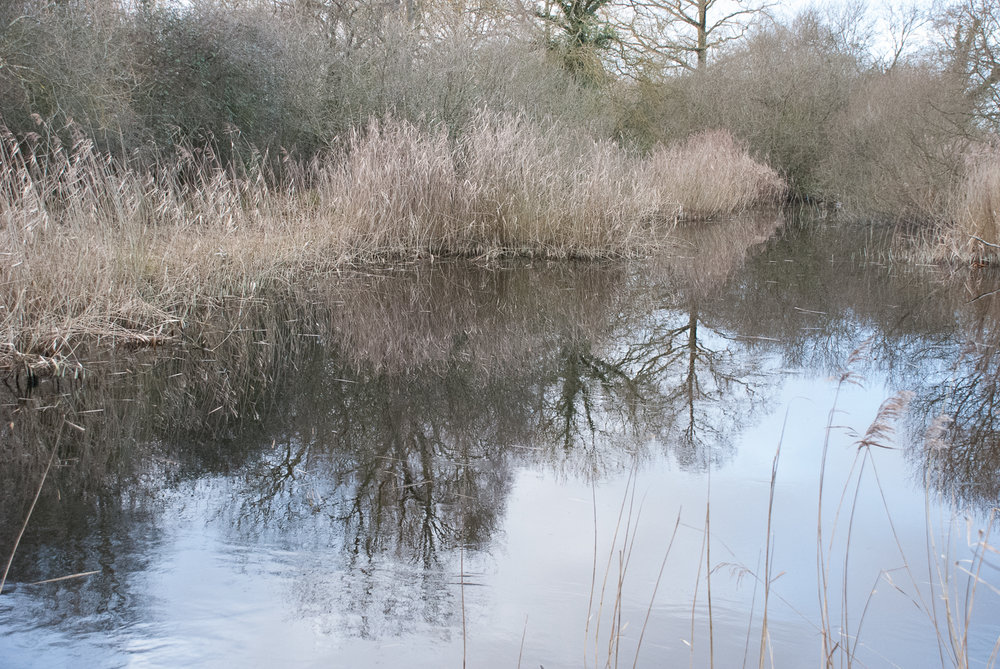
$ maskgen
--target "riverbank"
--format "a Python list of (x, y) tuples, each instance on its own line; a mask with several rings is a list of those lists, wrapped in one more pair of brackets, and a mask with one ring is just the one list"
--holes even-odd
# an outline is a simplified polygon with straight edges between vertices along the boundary
[(390, 120), (373, 121), (319, 159), (297, 163), (288, 158), (279, 177), (267, 167), (271, 159), (258, 153), (224, 166), (210, 150), (179, 150), (172, 160), (148, 165), (131, 164), (99, 152), (87, 140), (43, 151), (35, 138), (6, 135), (0, 148), (0, 222), (5, 240), (0, 275), (0, 357), (7, 366), (29, 354), (58, 360), (70, 357), (82, 344), (151, 346), (179, 336), (186, 326), (236, 298), (253, 299), (275, 286), (322, 280), (329, 272), (360, 263), (423, 256), (598, 258), (638, 256), (670, 247), (672, 228), (682, 221), (720, 218), (782, 202), (787, 187), (774, 170), (751, 159), (743, 148), (725, 132), (702, 133), (680, 144), (639, 155), (556, 124), (544, 127), (523, 118), (483, 113), (455, 139), (443, 129)]

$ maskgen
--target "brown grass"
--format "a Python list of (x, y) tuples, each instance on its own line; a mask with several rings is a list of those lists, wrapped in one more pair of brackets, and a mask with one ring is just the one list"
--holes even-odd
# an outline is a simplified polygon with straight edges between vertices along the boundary
[(518, 117), (478, 114), (456, 140), (446, 132), (391, 120), (375, 121), (348, 136), (339, 150), (305, 164), (287, 162), (281, 179), (262, 166), (274, 162), (253, 153), (235, 167), (225, 168), (210, 151), (180, 150), (171, 161), (143, 166), (110, 159), (81, 138), (70, 148), (38, 137), (0, 137), (0, 355), (8, 364), (26, 354), (69, 355), (85, 342), (153, 344), (178, 334), (185, 325), (204, 317), (222, 298), (262, 296), (276, 285), (300, 282), (346, 263), (415, 255), (531, 255), (590, 258), (641, 255), (665, 245), (678, 218), (721, 216), (777, 200), (784, 191), (773, 172), (749, 159), (725, 134), (713, 133), (642, 159), (615, 145), (557, 125), (544, 128)]
[(950, 218), (952, 222), (944, 231), (936, 253), (939, 258), (978, 263), (978, 262), (995, 263), (1000, 261), (1000, 149), (992, 148), (969, 158), (966, 174), (953, 198)]
[(717, 130), (697, 133), (681, 144), (656, 149), (649, 158), (647, 170), (660, 203), (675, 202), (682, 217), (700, 219), (731, 215), (757, 207), (771, 206), (785, 198), (787, 186), (775, 170), (754, 160), (749, 154), (745, 146), (738, 143), (728, 131)]

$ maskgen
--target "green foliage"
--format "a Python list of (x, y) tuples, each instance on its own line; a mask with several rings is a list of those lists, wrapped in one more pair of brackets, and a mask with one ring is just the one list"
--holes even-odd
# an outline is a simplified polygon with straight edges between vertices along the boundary
[(557, 0), (546, 3), (544, 7), (536, 8), (535, 14), (547, 25), (556, 28), (558, 35), (550, 38), (550, 48), (561, 55), (564, 68), (589, 83), (597, 83), (603, 80), (605, 73), (600, 53), (609, 49), (619, 40), (615, 31), (600, 13), (612, 0)]

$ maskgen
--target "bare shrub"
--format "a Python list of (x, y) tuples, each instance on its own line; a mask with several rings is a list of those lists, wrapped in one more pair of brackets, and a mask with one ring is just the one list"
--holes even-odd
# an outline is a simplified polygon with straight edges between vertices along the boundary
[(228, 138), (237, 132), (249, 145), (317, 148), (323, 131), (316, 108), (321, 105), (323, 44), (307, 28), (287, 18), (277, 18), (261, 10), (224, 9), (206, 3), (183, 9), (167, 8), (148, 12), (132, 20), (139, 53), (135, 65), (141, 77), (141, 89), (135, 97), (135, 109), (140, 113), (153, 140), (161, 147), (170, 147), (175, 140), (214, 144), (217, 152), (228, 150)]
[(970, 142), (964, 136), (963, 127), (968, 118), (960, 82), (947, 75), (922, 66), (899, 66), (886, 73), (873, 73), (852, 92), (846, 105), (832, 120), (829, 127), (830, 146), (819, 168), (825, 191), (853, 210), (887, 219), (914, 222), (940, 221), (947, 216), (948, 200), (964, 169), (963, 163)]
[(668, 143), (701, 131), (724, 127), (746, 144), (751, 155), (775, 167), (789, 182), (793, 195), (808, 201), (837, 202), (850, 214), (911, 223), (939, 223), (946, 218), (952, 191), (964, 172), (963, 160), (978, 131), (962, 74), (942, 66), (939, 60), (923, 62), (917, 57), (880, 63), (872, 60), (867, 41), (850, 32), (848, 19), (811, 9), (785, 23), (768, 26), (724, 52), (705, 70), (635, 87), (624, 130)]
[(364, 126), (371, 117), (382, 118), (387, 116), (420, 124), (445, 124), (453, 135), (461, 133), (484, 108), (498, 114), (525, 115), (537, 122), (547, 119), (579, 128), (584, 132), (608, 137), (615, 123), (607, 89), (584, 86), (563, 70), (546, 49), (532, 40), (530, 29), (514, 35), (495, 31), (486, 34), (463, 21), (459, 15), (444, 15), (437, 34), (425, 35), (404, 21), (386, 19), (374, 26), (362, 26), (359, 32), (363, 43), (346, 50), (329, 51), (326, 113), (335, 118), (338, 130)]
[(629, 108), (626, 129), (661, 143), (674, 143), (698, 132), (723, 128), (748, 145), (751, 155), (775, 167), (788, 182), (794, 194), (801, 197), (821, 197), (824, 189), (818, 168), (829, 151), (828, 122), (845, 104), (860, 67), (857, 57), (839, 41), (838, 35), (817, 12), (804, 12), (787, 25), (773, 24), (722, 53), (704, 70), (640, 86)]
[(135, 66), (137, 58), (128, 15), (117, 4), (100, 0), (81, 0), (73, 3), (24, 2), (11, 13), (9, 22), (0, 26), (0, 89), (0, 114), (6, 126), (20, 132), (35, 130), (31, 115), (58, 120), (57, 130), (70, 121), (103, 149), (121, 149), (123, 144), (133, 146), (141, 141), (140, 122), (131, 103), (139, 82)]
[(68, 142), (68, 134), (61, 129), (70, 122), (103, 151), (108, 149), (120, 157), (141, 151), (148, 161), (169, 157), (177, 146), (210, 147), (223, 162), (242, 162), (251, 146), (274, 158), (281, 148), (306, 159), (324, 152), (331, 142), (367, 125), (370, 118), (391, 117), (428, 127), (445, 126), (454, 139), (482, 109), (540, 120), (548, 118), (607, 138), (615, 121), (607, 90), (582, 85), (553, 62), (553, 55), (510, 15), (501, 24), (484, 9), (478, 18), (442, 7), (434, 9), (433, 25), (405, 21), (394, 6), (357, 2), (296, 4), (200, 0), (188, 3), (141, 3), (143, 7), (107, 0), (82, 0), (68, 3), (33, 2), (0, 4), (0, 120), (18, 135), (35, 130), (32, 113), (48, 122), (47, 128)]

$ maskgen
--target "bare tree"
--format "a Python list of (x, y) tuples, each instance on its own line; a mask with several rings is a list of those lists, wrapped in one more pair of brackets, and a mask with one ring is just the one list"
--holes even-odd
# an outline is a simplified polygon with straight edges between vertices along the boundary
[(916, 4), (892, 4), (887, 7), (885, 19), (885, 33), (891, 41), (891, 51), (880, 59), (880, 65), (883, 71), (891, 70), (898, 64), (916, 39), (921, 30), (930, 23), (930, 15), (925, 9)]
[(952, 73), (963, 78), (965, 82), (967, 98), (974, 107), (979, 120), (994, 130), (1000, 129), (1000, 25), (1000, 0), (960, 0), (941, 11), (938, 18), (938, 27), (941, 34), (945, 58)]
[(615, 16), (614, 22), (622, 49), (622, 59), (626, 67), (643, 68), (650, 66), (682, 68), (688, 70), (701, 69), (707, 64), (709, 51), (745, 35), (755, 24), (768, 16), (768, 10), (777, 3), (764, 0), (624, 0)]

